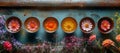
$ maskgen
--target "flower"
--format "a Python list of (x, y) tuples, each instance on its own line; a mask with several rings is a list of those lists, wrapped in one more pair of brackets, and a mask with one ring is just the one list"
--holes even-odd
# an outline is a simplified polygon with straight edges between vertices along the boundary
[(32, 51), (32, 46), (28, 44), (29, 45), (26, 45), (22, 48), (25, 49), (26, 53), (31, 53)]
[(0, 30), (3, 29), (3, 25), (4, 26), (1, 22), (0, 24)]
[(63, 25), (64, 30), (69, 31), (73, 31), (75, 27), (75, 23), (71, 21), (65, 21)]
[(4, 20), (5, 16), (0, 16), (0, 35), (4, 34), (6, 31), (5, 29), (4, 31), (5, 22), (5, 18)]
[(107, 39), (103, 41), (102, 44), (104, 47), (110, 47), (112, 44), (114, 47), (114, 42), (112, 40), (108, 39)]
[(69, 48), (73, 47), (72, 43), (66, 43), (66, 48), (71, 49)]
[(34, 21), (30, 21), (27, 26), (29, 30), (33, 31), (37, 29), (38, 27), (37, 23)]
[(94, 34), (90, 36), (89, 39), (90, 42), (94, 41), (96, 38), (96, 34), (95, 36)]
[(116, 40), (119, 42), (120, 42), (120, 34), (116, 36)]
[(93, 25), (92, 24), (89, 20), (85, 20), (81, 23), (83, 24), (81, 25), (83, 30), (88, 31), (90, 31), (91, 30)]
[(73, 47), (79, 47), (78, 41), (80, 40), (76, 37), (74, 36), (66, 36), (65, 39), (65, 46), (67, 49), (71, 49)]
[(18, 31), (20, 27), (20, 25), (18, 21), (16, 20), (11, 20), (8, 24), (8, 29), (14, 32)]
[(104, 19), (101, 23), (101, 26), (100, 26), (102, 30), (107, 31), (109, 28), (110, 30), (110, 25), (109, 21), (105, 20)]
[(5, 23), (4, 16), (0, 16), (0, 24), (1, 22), (4, 26)]
[(0, 16), (0, 29), (3, 29), (5, 23), (4, 16)]
[(61, 24), (63, 31), (67, 33), (71, 33), (75, 31), (77, 27), (77, 23), (75, 19), (71, 17), (67, 17), (63, 19)]
[(52, 52), (55, 52), (56, 50), (56, 48), (51, 49)]
[(4, 49), (8, 50), (6, 51), (11, 51), (12, 49), (12, 45), (9, 41), (5, 41), (3, 44)]
[(54, 21), (49, 21), (47, 22), (46, 22), (45, 26), (47, 30), (52, 31), (56, 29), (57, 27), (57, 23)]
[(47, 42), (43, 42), (42, 46), (41, 47), (46, 49), (50, 48), (50, 44)]
[(0, 31), (0, 35), (4, 34), (6, 31), (7, 30), (1, 29)]
[(13, 47), (14, 45), (18, 50), (23, 44), (16, 40), (17, 39), (11, 38), (11, 42), (13, 43)]

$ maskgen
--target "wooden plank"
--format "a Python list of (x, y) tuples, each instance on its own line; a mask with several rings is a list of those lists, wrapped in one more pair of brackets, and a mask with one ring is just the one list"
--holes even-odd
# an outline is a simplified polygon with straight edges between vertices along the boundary
[(102, 7), (100, 6), (105, 7), (103, 6), (110, 7), (120, 7), (120, 0), (0, 0), (0, 6), (65, 6), (65, 7), (69, 6), (73, 6), (84, 7), (93, 6), (97, 6), (100, 7), (98, 6)]

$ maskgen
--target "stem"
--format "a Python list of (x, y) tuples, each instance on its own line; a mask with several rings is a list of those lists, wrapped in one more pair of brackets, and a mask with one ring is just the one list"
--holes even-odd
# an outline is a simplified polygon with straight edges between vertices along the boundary
[(115, 52), (120, 53), (120, 51), (116, 46), (112, 45), (111, 44), (111, 49)]

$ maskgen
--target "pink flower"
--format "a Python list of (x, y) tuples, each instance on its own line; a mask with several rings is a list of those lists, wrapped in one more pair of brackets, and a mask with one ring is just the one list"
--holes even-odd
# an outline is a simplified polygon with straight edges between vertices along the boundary
[(19, 22), (16, 20), (11, 20), (8, 24), (8, 26), (9, 30), (15, 32), (19, 30), (20, 26)]
[(11, 51), (12, 49), (12, 45), (9, 41), (5, 41), (3, 44), (4, 49), (8, 50), (6, 51)]
[(79, 47), (78, 41), (80, 40), (76, 37), (74, 36), (68, 36), (66, 37), (65, 38), (65, 47), (68, 49), (72, 49), (72, 47)]
[(45, 48), (49, 48), (50, 46), (48, 42), (44, 42), (41, 47)]
[(54, 48), (50, 51), (55, 52), (57, 50)]
[(96, 38), (96, 34), (95, 36), (94, 34), (90, 36), (89, 39), (90, 42), (94, 41)]
[(119, 42), (120, 42), (120, 34), (116, 36), (116, 40)]
[(40, 44), (36, 47), (38, 48), (41, 48), (42, 46)]
[(27, 26), (29, 30), (33, 31), (37, 29), (38, 27), (37, 23), (34, 21), (30, 21)]
[(32, 47), (29, 45), (28, 44), (25, 48), (28, 53), (30, 53), (32, 51)]
[(73, 45), (71, 44), (73, 43), (66, 43), (66, 48), (70, 49)]

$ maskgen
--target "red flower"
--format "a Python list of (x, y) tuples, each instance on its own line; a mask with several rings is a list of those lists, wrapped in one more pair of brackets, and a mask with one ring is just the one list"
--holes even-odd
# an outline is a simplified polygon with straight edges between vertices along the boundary
[(103, 41), (102, 44), (104, 47), (110, 47), (112, 44), (114, 47), (114, 42), (112, 40), (108, 39), (107, 39)]
[(110, 25), (109, 21), (105, 20), (103, 20), (101, 24), (101, 29), (105, 31), (108, 31), (106, 30), (110, 29)]
[(94, 34), (90, 36), (89, 39), (90, 42), (94, 41), (96, 38), (96, 34), (95, 36)]
[(5, 41), (3, 44), (4, 49), (8, 50), (6, 51), (11, 51), (12, 49), (12, 45), (9, 41)]
[(119, 42), (120, 42), (120, 34), (116, 36), (116, 40)]

